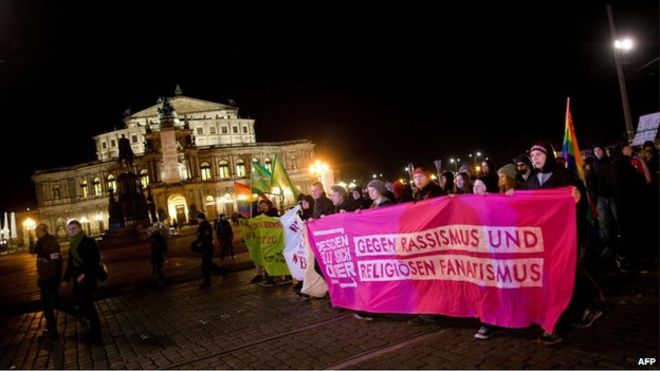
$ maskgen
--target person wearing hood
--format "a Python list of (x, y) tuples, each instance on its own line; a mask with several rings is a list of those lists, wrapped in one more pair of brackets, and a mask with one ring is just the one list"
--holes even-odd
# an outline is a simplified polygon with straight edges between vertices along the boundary
[[(572, 195), (577, 205), (577, 219), (578, 241), (580, 241), (586, 227), (586, 217), (587, 205), (584, 185), (563, 166), (559, 165), (554, 154), (554, 149), (548, 142), (538, 141), (530, 147), (530, 156), (535, 169), (528, 179), (527, 187), (531, 190), (572, 186)], [(594, 288), (578, 258), (578, 265), (576, 271), (575, 286), (571, 302), (562, 317), (567, 320), (570, 316), (579, 314), (579, 321), (576, 326), (580, 328), (588, 327), (604, 313), (597, 308), (598, 304), (594, 300)], [(549, 345), (560, 342), (562, 338), (555, 333), (544, 332), (541, 338), (542, 342)]]
[(413, 170), (413, 179), (415, 186), (417, 190), (414, 195), (415, 201), (418, 201), (438, 197), (442, 195), (442, 190), (439, 185), (431, 180), (428, 173), (424, 168), (419, 167)]
[(361, 210), (370, 208), (371, 202), (368, 198), (364, 196), (363, 191), (361, 186), (357, 185), (351, 189), (351, 197), (353, 198), (353, 202), (356, 204), (357, 208)]
[(522, 154), (517, 156), (515, 160), (516, 179), (519, 183), (526, 184), (528, 179), (532, 172), (532, 164), (530, 159), (526, 154)]
[(454, 181), (454, 177), (452, 172), (450, 171), (445, 171), (443, 172), (442, 172), (439, 179), (439, 183), (442, 193), (442, 195), (448, 195), (452, 193), (453, 191)]

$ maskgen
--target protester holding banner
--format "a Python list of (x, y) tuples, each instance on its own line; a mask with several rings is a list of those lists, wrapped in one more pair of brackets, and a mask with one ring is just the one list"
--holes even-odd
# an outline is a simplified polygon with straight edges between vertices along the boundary
[(378, 180), (373, 180), (368, 183), (367, 189), (368, 189), (369, 196), (372, 200), (371, 208), (376, 208), (393, 205), (392, 200), (388, 199), (385, 195), (387, 192), (385, 185), (382, 181)]
[(405, 184), (401, 180), (397, 180), (392, 183), (392, 192), (394, 196), (394, 200), (396, 204), (414, 201), (413, 194), (411, 187)]
[(454, 176), (452, 172), (450, 171), (446, 171), (442, 172), (439, 179), (439, 183), (441, 191), (441, 195), (448, 195), (453, 193), (454, 181)]
[(417, 191), (415, 192), (414, 197), (416, 201), (437, 197), (443, 194), (442, 190), (439, 185), (433, 182), (430, 178), (427, 170), (423, 168), (419, 167), (413, 171), (413, 180)]
[(334, 206), (331, 200), (327, 198), (322, 183), (317, 181), (311, 185), (311, 194), (314, 199), (314, 209), (313, 218), (318, 219), (324, 215), (330, 215), (334, 213)]
[(300, 203), (301, 208), (300, 211), (300, 216), (303, 221), (305, 221), (313, 217), (314, 207), (315, 201), (314, 203), (314, 198), (310, 195), (302, 195)]
[[(581, 228), (585, 228), (584, 220), (586, 213), (586, 199), (580, 191), (580, 185), (576, 177), (569, 173), (565, 167), (558, 165), (554, 153), (554, 149), (548, 142), (537, 141), (531, 146), (530, 154), (535, 170), (528, 180), (528, 188), (532, 190), (537, 189), (558, 188), (572, 185), (572, 195), (578, 205), (577, 220), (578, 236)], [(578, 263), (574, 290), (570, 306), (563, 315), (564, 320), (570, 320), (573, 315), (580, 315), (577, 327), (589, 327), (598, 318), (602, 315), (602, 311), (598, 309), (596, 289), (586, 272)], [(542, 335), (540, 340), (544, 343), (550, 345), (563, 341), (559, 335), (545, 331)]]
[(507, 164), (499, 169), (497, 172), (498, 176), (498, 189), (500, 193), (505, 193), (510, 190), (521, 189), (525, 187), (517, 181), (517, 175), (515, 166), (512, 164)]
[(487, 194), (488, 192), (487, 186), (481, 178), (475, 180), (473, 187), (473, 192), (474, 194), (483, 195)]
[(334, 211), (335, 213), (355, 211), (357, 208), (353, 202), (349, 199), (348, 194), (345, 188), (339, 185), (335, 185), (331, 187), (331, 199), (334, 206), (335, 207)]
[(498, 185), (497, 187), (498, 181), (498, 176), (495, 171), (495, 167), (492, 160), (489, 159), (482, 161), (481, 166), (482, 176), (478, 178), (484, 182), (488, 193), (497, 193)]
[(515, 158), (516, 176), (516, 180), (522, 184), (526, 184), (528, 179), (531, 174), (532, 170), (532, 165), (528, 155), (526, 154), (522, 154)]
[(359, 186), (356, 186), (351, 189), (351, 193), (353, 200), (356, 204), (358, 209), (367, 209), (371, 206), (371, 202), (368, 198), (364, 196), (362, 187), (358, 185)]
[(459, 172), (456, 176), (454, 182), (455, 183), (454, 192), (456, 194), (468, 194), (472, 193), (472, 186), (471, 179), (469, 173), (465, 172)]

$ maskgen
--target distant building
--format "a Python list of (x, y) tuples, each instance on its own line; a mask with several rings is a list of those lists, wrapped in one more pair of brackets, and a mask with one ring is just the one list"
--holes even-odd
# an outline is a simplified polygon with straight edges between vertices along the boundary
[[(258, 162), (271, 169), (274, 157), (278, 156), (292, 180), (305, 193), (315, 179), (306, 171), (312, 162), (314, 145), (310, 140), (295, 140), (283, 142), (257, 143), (255, 132), (255, 120), (239, 118), (238, 107), (178, 95), (168, 100), (174, 111), (168, 116), (161, 111), (162, 102), (124, 118), (125, 128), (94, 136), (98, 160), (69, 167), (36, 171), (32, 178), (36, 187), (40, 218), (59, 237), (66, 237), (66, 223), (72, 219), (80, 220), (89, 234), (95, 235), (103, 233), (108, 227), (108, 210), (110, 189), (117, 190), (117, 179), (123, 170), (119, 162), (119, 141), (123, 136), (128, 139), (134, 155), (134, 172), (139, 175), (142, 186), (151, 192), (160, 218), (176, 219), (179, 224), (188, 222), (193, 208), (206, 213), (210, 220), (222, 213), (230, 216), (238, 210), (233, 188), (234, 179), (249, 184), (252, 162)], [(290, 205), (295, 202), (290, 195), (274, 197), (279, 203)]]

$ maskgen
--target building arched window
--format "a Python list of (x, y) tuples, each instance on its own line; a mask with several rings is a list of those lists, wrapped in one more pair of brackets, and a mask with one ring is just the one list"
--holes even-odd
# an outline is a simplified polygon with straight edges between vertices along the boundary
[(82, 180), (80, 185), (82, 198), (87, 198), (89, 194), (88, 185), (88, 184), (87, 180)]
[(297, 160), (298, 159), (294, 156), (291, 156), (290, 159), (291, 169), (296, 169), (298, 165)]
[(211, 180), (212, 179), (211, 172), (211, 167), (209, 163), (206, 162), (202, 162), (200, 166), (201, 170), (201, 177), (203, 181)]
[(270, 158), (266, 158), (264, 162), (265, 167), (272, 173), (272, 160)]
[(221, 180), (228, 179), (230, 178), (229, 167), (228, 162), (223, 160), (219, 162), (219, 177)]
[(246, 176), (246, 172), (245, 165), (243, 160), (240, 159), (236, 161), (236, 166), (235, 164), (236, 170), (236, 176), (240, 178), (244, 177)]
[(255, 163), (255, 162), (258, 163), (259, 163), (259, 162), (258, 158), (254, 157), (256, 158), (252, 158), (252, 162)]
[(147, 188), (149, 185), (149, 181), (150, 183), (148, 172), (146, 169), (142, 169), (140, 172), (140, 182), (143, 188)]
[(100, 178), (96, 177), (95, 177), (93, 181), (94, 196), (95, 195), (97, 196), (102, 195), (102, 189), (101, 182)]
[(112, 190), (115, 194), (117, 191), (117, 183), (115, 178), (114, 175), (109, 175), (107, 178), (107, 184), (108, 190)]

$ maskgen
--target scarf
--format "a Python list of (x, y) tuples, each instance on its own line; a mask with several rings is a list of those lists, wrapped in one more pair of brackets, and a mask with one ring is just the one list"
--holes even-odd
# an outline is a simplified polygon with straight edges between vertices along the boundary
[(79, 234), (71, 237), (70, 240), (70, 247), (69, 247), (71, 254), (73, 258), (73, 267), (77, 268), (81, 266), (82, 264), (82, 259), (79, 253), (78, 249), (84, 237), (84, 236), (83, 232)]

